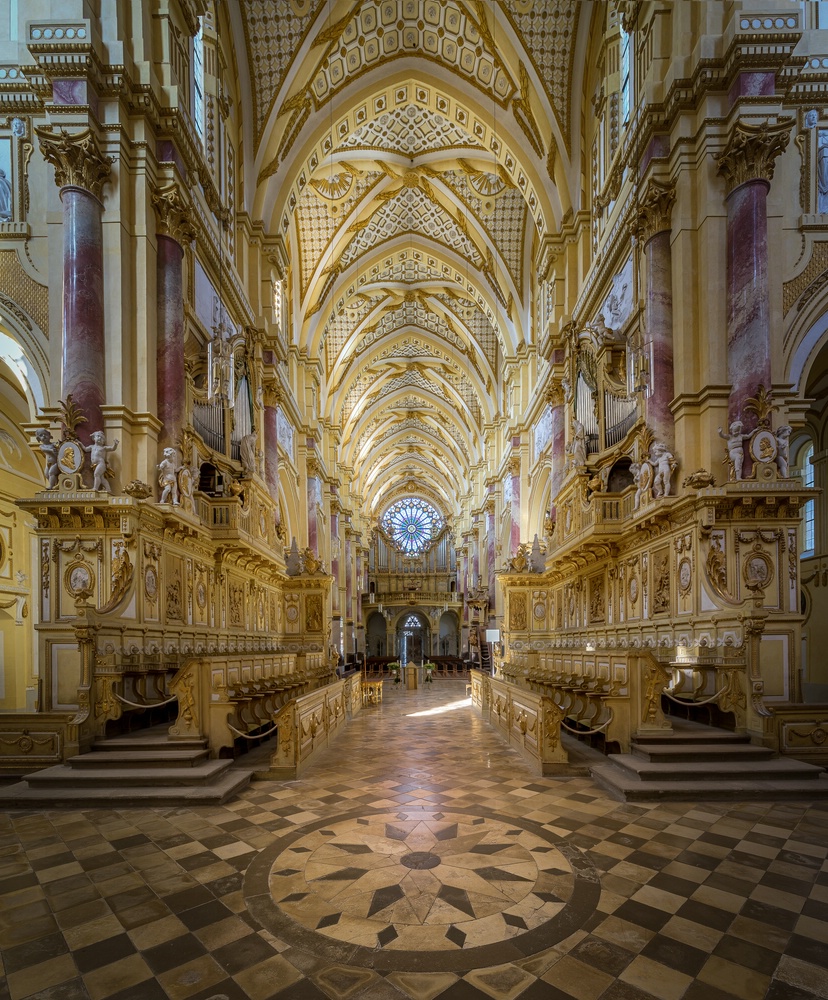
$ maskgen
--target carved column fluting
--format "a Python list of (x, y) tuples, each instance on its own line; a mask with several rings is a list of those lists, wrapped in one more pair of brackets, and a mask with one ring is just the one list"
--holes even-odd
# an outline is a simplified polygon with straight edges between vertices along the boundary
[(674, 395), (673, 312), (671, 229), (671, 213), (675, 198), (674, 186), (652, 180), (646, 190), (639, 209), (640, 236), (643, 244), (646, 267), (646, 331), (651, 353), (650, 392), (647, 398), (647, 422), (656, 439), (663, 442), (672, 450), (675, 443), (675, 427), (670, 405)]
[(521, 491), (520, 472), (521, 463), (519, 455), (513, 455), (509, 461), (509, 474), (511, 478), (511, 514), (510, 537), (510, 556), (514, 556), (517, 552), (520, 544)]
[(770, 313), (768, 284), (767, 195), (773, 175), (776, 157), (788, 146), (792, 119), (784, 119), (776, 123), (753, 124), (739, 121), (731, 133), (724, 151), (716, 158), (718, 173), (725, 177), (727, 213), (727, 304), (728, 380), (732, 386), (729, 404), (729, 421), (744, 419), (744, 400), (756, 396), (759, 384), (771, 387)]
[(196, 232), (190, 220), (191, 210), (175, 186), (153, 193), (152, 202), (157, 214), (157, 352), (156, 369), (157, 391), (157, 415), (162, 424), (159, 440), (161, 446), (179, 446), (187, 420), (184, 342), (185, 338), (183, 268), (184, 246), (195, 240)]
[(104, 428), (101, 409), (106, 397), (106, 380), (103, 275), (102, 190), (110, 174), (111, 162), (101, 154), (96, 139), (89, 128), (73, 134), (64, 129), (57, 133), (47, 126), (35, 129), (44, 158), (53, 165), (63, 207), (63, 327), (61, 393), (63, 400), (71, 394), (74, 402), (88, 420), (77, 429), (81, 439), (88, 443), (90, 433)]
[(279, 499), (278, 427), (278, 410), (282, 398), (280, 386), (274, 381), (264, 382), (263, 389), (264, 417), (264, 455), (265, 479), (271, 498), (278, 503)]

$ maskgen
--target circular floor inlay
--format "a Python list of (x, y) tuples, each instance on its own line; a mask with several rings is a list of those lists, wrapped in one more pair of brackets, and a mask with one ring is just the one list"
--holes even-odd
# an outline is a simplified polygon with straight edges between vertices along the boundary
[(399, 859), (400, 864), (410, 869), (417, 870), (429, 870), (434, 868), (441, 864), (441, 857), (428, 851), (416, 851), (402, 856)]
[(558, 942), (582, 925), (596, 905), (600, 891), (597, 871), (579, 850), (532, 821), (501, 816), (482, 809), (416, 809), (357, 811), (295, 829), (260, 854), (245, 874), (244, 895), (250, 912), (262, 925), (284, 941), (336, 961), (386, 971), (422, 971), (426, 957), (429, 971), (461, 971), (523, 959)]

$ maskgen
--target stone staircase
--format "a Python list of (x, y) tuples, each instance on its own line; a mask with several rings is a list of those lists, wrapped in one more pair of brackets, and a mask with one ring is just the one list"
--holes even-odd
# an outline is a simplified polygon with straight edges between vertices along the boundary
[(22, 781), (0, 787), (0, 808), (48, 808), (66, 806), (77, 808), (183, 805), (215, 805), (225, 802), (248, 784), (259, 757), (250, 754), (250, 760), (211, 759), (206, 739), (169, 742), (166, 725), (95, 742), (90, 752), (70, 758), (66, 763), (30, 773)]
[(663, 735), (638, 735), (631, 745), (631, 754), (610, 755), (605, 762), (590, 767), (595, 782), (614, 796), (625, 801), (706, 800), (753, 800), (813, 799), (828, 797), (828, 776), (824, 768), (787, 757), (776, 757), (771, 749), (750, 744), (748, 737), (723, 730), (673, 719), (674, 731)]

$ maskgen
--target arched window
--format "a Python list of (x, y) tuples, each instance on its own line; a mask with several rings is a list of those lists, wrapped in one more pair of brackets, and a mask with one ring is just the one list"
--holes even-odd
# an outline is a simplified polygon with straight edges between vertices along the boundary
[(192, 110), (194, 127), (203, 145), (204, 142), (205, 92), (203, 18), (199, 18), (199, 27), (193, 41), (193, 106)]
[(629, 122), (632, 97), (631, 91), (632, 87), (632, 74), (631, 70), (632, 58), (632, 36), (621, 27), (620, 32), (620, 112), (621, 124), (625, 125)]
[(413, 555), (424, 551), (438, 535), (444, 524), (443, 517), (429, 502), (416, 497), (407, 497), (392, 504), (381, 518), (381, 525), (396, 546), (407, 555)]
[[(800, 526), (800, 551), (803, 556), (811, 555), (815, 547), (815, 499), (810, 499), (803, 505)], [(814, 469), (812, 463), (814, 452), (813, 442), (808, 442), (801, 447), (797, 455), (797, 471), (803, 486), (814, 487)]]

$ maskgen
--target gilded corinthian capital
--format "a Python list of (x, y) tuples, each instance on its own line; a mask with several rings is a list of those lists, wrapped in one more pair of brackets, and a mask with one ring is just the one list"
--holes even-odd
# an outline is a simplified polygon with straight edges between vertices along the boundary
[(281, 404), (282, 400), (282, 389), (280, 385), (276, 380), (264, 382), (262, 387), (263, 391), (263, 401), (265, 406), (275, 408)]
[(649, 182), (639, 205), (638, 212), (639, 235), (643, 244), (659, 233), (670, 230), (672, 208), (675, 201), (675, 185), (671, 183), (663, 183), (654, 179)]
[(56, 133), (51, 126), (40, 126), (34, 130), (40, 142), (41, 151), (45, 159), (54, 165), (56, 182), (59, 187), (75, 186), (86, 190), (100, 200), (104, 184), (109, 178), (112, 160), (102, 154), (92, 131), (88, 128), (76, 133), (70, 133), (65, 128)]
[(175, 184), (161, 190), (152, 192), (152, 203), (158, 218), (158, 233), (169, 237), (183, 246), (196, 238), (196, 230), (191, 221), (192, 210), (190, 205), (185, 202)]
[(726, 190), (728, 195), (737, 187), (749, 181), (762, 180), (769, 184), (773, 177), (776, 159), (787, 147), (794, 118), (788, 117), (775, 122), (752, 123), (741, 121), (737, 122), (729, 137), (724, 151), (716, 156), (717, 172), (725, 178)]

